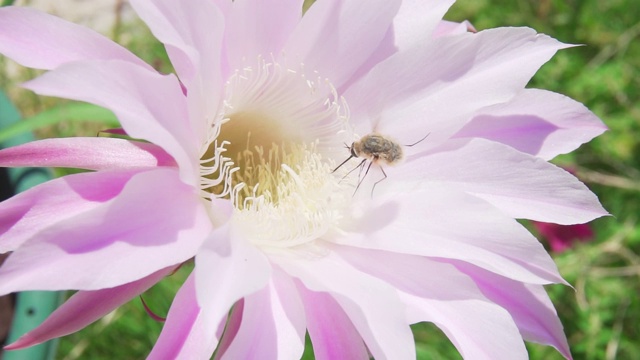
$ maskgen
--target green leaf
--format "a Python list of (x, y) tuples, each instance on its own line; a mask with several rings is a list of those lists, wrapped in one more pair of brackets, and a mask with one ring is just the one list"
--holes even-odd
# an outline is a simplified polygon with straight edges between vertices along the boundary
[(31, 132), (38, 129), (65, 121), (80, 122), (89, 121), (103, 123), (107, 127), (114, 128), (119, 126), (118, 120), (112, 112), (104, 108), (89, 104), (83, 103), (73, 103), (69, 104), (61, 105), (28, 118), (11, 125), (0, 130), (0, 143), (22, 133)]
[(4, 0), (0, 5), (1, 6), (10, 6), (14, 4), (15, 0)]

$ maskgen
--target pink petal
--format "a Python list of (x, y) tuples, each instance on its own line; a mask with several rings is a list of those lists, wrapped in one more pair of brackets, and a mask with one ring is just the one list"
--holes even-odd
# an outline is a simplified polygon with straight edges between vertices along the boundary
[(42, 231), (46, 231), (57, 224), (92, 211), (110, 201), (120, 193), (127, 182), (135, 175), (137, 171), (114, 171), (110, 172), (76, 174), (52, 180), (34, 187), (0, 203), (0, 253), (16, 250), (26, 241), (35, 237)]
[[(299, 359), (304, 351), (305, 339), (304, 313), (300, 300), (296, 299), (297, 293), (291, 289), (293, 284), (288, 285), (287, 291), (283, 294), (277, 290), (275, 283), (271, 281), (266, 287), (244, 298), (244, 305), (242, 309), (242, 320), (237, 331), (228, 347), (218, 349), (217, 358), (228, 359), (255, 359), (266, 358)], [(293, 298), (286, 298), (282, 295), (293, 295)], [(295, 305), (292, 309), (286, 306), (291, 304)]]
[(338, 93), (342, 94), (378, 64), (398, 51), (397, 47), (395, 43), (395, 36), (393, 27), (390, 27), (376, 49), (371, 54), (358, 68), (351, 76), (348, 81), (344, 82), (338, 89)]
[(27, 67), (43, 69), (53, 69), (65, 63), (84, 60), (123, 60), (153, 71), (153, 69), (126, 49), (98, 33), (79, 25), (74, 24), (48, 14), (24, 7), (5, 7), (0, 10), (0, 52)]
[(470, 141), (453, 141), (434, 151), (435, 153), (420, 157), (392, 170), (395, 178), (424, 182), (425, 178), (432, 182), (439, 182), (482, 198), (515, 218), (522, 218), (564, 224), (583, 223), (607, 214), (600, 204), (596, 196), (583, 184), (568, 172), (543, 160), (515, 150), (508, 146), (481, 139), (475, 139)]
[(195, 286), (194, 273), (192, 273), (179, 290), (174, 299), (161, 333), (153, 349), (147, 358), (151, 360), (160, 359), (208, 359), (212, 356), (217, 344), (217, 338), (208, 336), (209, 330), (204, 328), (202, 313), (196, 299), (196, 291)]
[(245, 0), (233, 2), (229, 13), (226, 17), (227, 26), (225, 30), (226, 36), (225, 40), (229, 64), (232, 69), (240, 69), (248, 65), (253, 65), (259, 56), (268, 60), (271, 55), (279, 56), (284, 45), (295, 27), (302, 17), (302, 0)]
[(340, 87), (340, 93), (342, 93), (379, 63), (400, 50), (404, 50), (415, 45), (424, 45), (424, 42), (431, 40), (431, 34), (441, 20), (444, 14), (453, 2), (452, 0), (410, 0), (401, 2), (399, 10), (393, 20), (393, 25), (387, 32), (376, 49), (359, 67), (349, 80)]
[[(474, 281), (451, 264), (440, 263), (427, 258), (386, 252), (333, 246), (334, 250), (359, 269), (388, 282), (398, 289), (402, 297), (412, 306), (408, 313), (411, 322), (429, 321), (434, 322), (445, 331), (465, 358), (505, 359), (522, 354), (523, 344), (519, 333), (508, 313), (488, 301), (482, 294)], [(468, 328), (465, 325), (466, 318), (463, 314), (471, 310), (471, 306), (476, 306), (484, 318), (477, 315), (471, 318), (472, 322)], [(442, 309), (442, 312), (435, 314), (435, 309)], [(488, 328), (486, 319), (490, 319), (490, 328)], [(510, 347), (514, 351), (507, 351)]]
[(214, 359), (215, 360), (221, 359), (226, 350), (234, 340), (242, 323), (244, 304), (244, 299), (240, 299), (235, 303), (230, 311), (226, 321), (221, 321), (221, 325), (216, 333), (216, 337), (220, 340), (217, 347)]
[(474, 279), (485, 295), (492, 301), (509, 311), (524, 338), (530, 341), (552, 346), (558, 350), (565, 358), (572, 359), (568, 343), (558, 316), (544, 288), (538, 285), (525, 284), (502, 277), (471, 265), (456, 262), (455, 265)]
[(400, 5), (400, 0), (369, 0), (364, 7), (361, 1), (353, 0), (328, 0), (315, 2), (304, 16), (294, 31), (284, 49), (287, 61), (295, 64), (302, 63), (308, 71), (317, 71), (322, 78), (327, 78), (337, 88), (347, 81), (372, 54), (378, 47), (387, 34)]
[(534, 89), (525, 89), (507, 103), (495, 105), (478, 111), (477, 115), (457, 133), (454, 137), (464, 138), (480, 137), (503, 143), (513, 147), (517, 150), (549, 160), (560, 154), (568, 153), (604, 132), (607, 128), (598, 117), (581, 104), (563, 95), (547, 91)]
[(464, 34), (464, 33), (469, 32), (475, 33), (477, 31), (470, 22), (464, 21), (460, 23), (442, 20), (438, 24), (436, 28), (433, 33), (433, 37), (439, 37), (444, 36)]
[(440, 24), (443, 17), (455, 0), (403, 0), (397, 15), (394, 19), (393, 24), (396, 45), (400, 51), (405, 50), (416, 45), (421, 46), (432, 37), (432, 33)]
[(180, 80), (187, 89), (191, 127), (200, 144), (203, 143), (207, 133), (205, 120), (217, 113), (223, 84), (222, 69), (222, 47), (225, 22), (223, 14), (212, 0), (192, 0), (187, 4), (179, 1), (169, 0), (131, 0), (130, 4), (149, 27), (156, 38), (165, 44), (168, 54)]
[[(566, 357), (570, 358), (569, 348), (560, 322), (552, 304), (542, 286), (525, 284), (505, 278), (464, 262), (457, 261), (437, 262), (427, 258), (380, 251), (375, 251), (334, 245), (331, 248), (360, 270), (387, 281), (403, 293), (426, 300), (425, 306), (431, 306), (434, 300), (453, 303), (472, 300), (490, 301), (504, 308), (510, 313), (518, 328), (514, 333), (519, 333), (527, 340), (554, 346)], [(482, 343), (484, 337), (479, 333), (467, 332), (466, 336), (478, 338), (474, 342)], [(415, 321), (431, 321), (430, 318), (418, 317)], [(415, 298), (411, 302), (416, 303), (421, 302)], [(504, 331), (496, 328), (491, 331)], [(513, 329), (509, 323), (507, 329)], [(459, 326), (455, 321), (452, 325)]]
[[(227, 314), (230, 308), (239, 300), (265, 287), (271, 275), (271, 266), (262, 252), (247, 243), (247, 239), (237, 236), (238, 230), (230, 231), (231, 226), (230, 222), (226, 222), (212, 233), (204, 243), (195, 258), (196, 265), (195, 275), (198, 303), (202, 309), (204, 318), (204, 325), (211, 334), (206, 334), (207, 337), (213, 336), (217, 325)], [(232, 211), (229, 204), (226, 211)]]
[(122, 285), (149, 275), (159, 269), (178, 264), (192, 257), (211, 230), (211, 222), (201, 199), (194, 189), (180, 181), (175, 170), (161, 169), (135, 174), (118, 196), (94, 208), (56, 223), (40, 232), (9, 256), (0, 271), (0, 293), (30, 290), (55, 290), (70, 289), (93, 290)]
[(301, 283), (298, 288), (304, 303), (309, 335), (313, 345), (315, 359), (322, 360), (345, 359), (359, 359), (368, 360), (370, 357), (367, 349), (360, 335), (347, 315), (341, 307), (332, 296), (324, 292), (315, 292), (307, 290)]
[(181, 81), (190, 90), (196, 81), (212, 84), (219, 83), (214, 79), (219, 76), (220, 54), (224, 24), (224, 20), (220, 11), (211, 0), (192, 0), (187, 4), (169, 0), (131, 0), (130, 4), (149, 27), (157, 39), (164, 43), (172, 63)]
[(364, 248), (447, 259), (456, 259), (473, 264), (515, 280), (538, 284), (565, 282), (558, 273), (555, 264), (543, 247), (521, 224), (481, 199), (450, 188), (432, 185), (426, 190), (394, 194), (384, 201), (377, 188), (378, 203), (355, 208), (351, 216), (344, 219), (352, 226), (344, 229), (350, 232), (345, 237), (334, 239), (337, 243)]
[(76, 293), (57, 309), (39, 326), (21, 337), (13, 343), (3, 348), (7, 350), (13, 350), (25, 348), (31, 346), (78, 331), (101, 318), (120, 306), (148, 289), (174, 270), (173, 266), (158, 271), (139, 280), (113, 288), (91, 291), (80, 291)]
[(323, 257), (311, 260), (294, 258), (272, 259), (291, 276), (299, 279), (306, 288), (312, 291), (329, 293), (341, 307), (360, 334), (374, 358), (407, 359), (415, 359), (415, 346), (410, 328), (405, 320), (404, 307), (397, 295), (396, 290), (378, 279), (359, 271), (336, 256), (330, 253)]
[(197, 181), (196, 176), (198, 170), (199, 144), (195, 142), (196, 138), (188, 122), (189, 117), (184, 96), (179, 83), (174, 75), (163, 75), (145, 70), (132, 64), (120, 61), (87, 61), (87, 62), (67, 64), (47, 73), (36, 79), (26, 83), (25, 87), (43, 95), (55, 96), (83, 101), (106, 107), (115, 113), (127, 134), (134, 138), (144, 139), (161, 147), (171, 155), (180, 166), (182, 179), (186, 182), (193, 184)]
[(435, 300), (450, 301), (474, 299), (487, 300), (480, 292), (478, 287), (472, 279), (453, 265), (449, 263), (445, 263), (427, 257), (345, 246), (331, 244), (330, 248), (342, 258), (356, 268), (388, 283), (398, 290), (412, 295)]
[(48, 139), (30, 142), (25, 144), (6, 149), (0, 150), (0, 165), (4, 167), (58, 167), (77, 168), (91, 170), (104, 170), (142, 168), (152, 168), (160, 166), (176, 167), (175, 161), (163, 149), (153, 144), (142, 142), (111, 138), (81, 137), (65, 138)]
[(464, 359), (508, 360), (528, 359), (528, 354), (523, 341), (509, 313), (499, 306), (483, 300), (434, 301), (403, 294), (403, 298), (407, 303), (412, 305), (412, 317), (433, 323), (439, 327), (455, 345)]
[(415, 47), (397, 53), (382, 62), (343, 94), (349, 104), (352, 119), (356, 124), (357, 133), (362, 135), (374, 131), (392, 136), (402, 144), (412, 144), (429, 133), (429, 139), (411, 148), (406, 148), (409, 154), (438, 144), (447, 139), (468, 121), (473, 113), (483, 107), (507, 101), (519, 92), (543, 63), (549, 60), (557, 50), (569, 46), (527, 28), (501, 28), (483, 31), (476, 34), (467, 33), (459, 35), (437, 38), (419, 47)]

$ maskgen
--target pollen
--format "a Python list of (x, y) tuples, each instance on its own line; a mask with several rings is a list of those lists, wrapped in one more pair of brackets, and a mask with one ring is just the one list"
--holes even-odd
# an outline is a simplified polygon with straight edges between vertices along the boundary
[(331, 230), (339, 220), (345, 203), (345, 186), (330, 174), (331, 167), (318, 152), (314, 151), (314, 146), (298, 145), (284, 146), (272, 146), (268, 154), (258, 150), (254, 153), (247, 152), (245, 171), (238, 171), (238, 178), (244, 180), (244, 184), (255, 183), (255, 185), (242, 188), (236, 195), (237, 211), (233, 220), (254, 245), (272, 249), (293, 247), (312, 242)]

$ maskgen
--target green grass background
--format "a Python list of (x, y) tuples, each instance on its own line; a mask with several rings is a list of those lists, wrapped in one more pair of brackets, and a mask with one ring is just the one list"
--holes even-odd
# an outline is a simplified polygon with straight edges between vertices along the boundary
[[(470, 20), (478, 30), (500, 26), (529, 26), (565, 42), (586, 45), (562, 51), (539, 71), (529, 86), (557, 91), (582, 102), (603, 119), (611, 130), (570, 155), (556, 159), (556, 163), (576, 168), (578, 176), (595, 192), (613, 216), (594, 221), (595, 240), (560, 254), (553, 254), (562, 274), (575, 288), (552, 286), (548, 288), (565, 328), (575, 359), (636, 359), (640, 357), (640, 231), (638, 224), (640, 202), (640, 19), (640, 0), (459, 0), (445, 18), (456, 21)], [(80, 332), (63, 338), (58, 351), (58, 359), (143, 359), (154, 344), (162, 325), (148, 316), (138, 298)], [(113, 125), (113, 118), (103, 113), (77, 115), (72, 105), (60, 100), (38, 97), (16, 87), (16, 78), (0, 73), (0, 88), (8, 93), (27, 118), (54, 108), (57, 114), (68, 110), (73, 121), (44, 121), (33, 126), (40, 137), (88, 135), (93, 136), (107, 124)], [(170, 66), (161, 44), (157, 43), (141, 23), (115, 25), (112, 37), (160, 69), (169, 72)], [(441, 332), (431, 324), (417, 324), (414, 328), (419, 359), (459, 359), (460, 355)], [(166, 314), (174, 293), (191, 269), (187, 266), (152, 289), (143, 297), (157, 314)], [(528, 343), (531, 359), (562, 359), (553, 348)], [(34, 77), (38, 72), (23, 69), (18, 78), (25, 79)], [(0, 56), (0, 70), (8, 61)], [(313, 358), (309, 348), (304, 358)]]

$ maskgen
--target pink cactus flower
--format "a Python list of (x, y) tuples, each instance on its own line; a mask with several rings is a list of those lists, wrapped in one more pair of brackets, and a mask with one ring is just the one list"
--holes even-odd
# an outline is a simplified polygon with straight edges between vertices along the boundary
[[(148, 358), (209, 359), (213, 354), (224, 359), (299, 359), (308, 331), (317, 359), (414, 359), (415, 347), (409, 324), (425, 321), (437, 324), (465, 358), (526, 359), (525, 340), (553, 346), (567, 358), (571, 357), (564, 330), (542, 285), (564, 282), (543, 246), (514, 219), (520, 218), (564, 224), (583, 223), (606, 214), (594, 194), (570, 174), (546, 161), (559, 154), (569, 152), (606, 130), (601, 121), (579, 103), (556, 93), (524, 87), (539, 67), (567, 45), (527, 28), (498, 28), (471, 33), (469, 25), (441, 22), (453, 0), (318, 0), (303, 16), (301, 0), (130, 0), (132, 6), (166, 48), (176, 74), (160, 74), (124, 48), (87, 29), (29, 9), (14, 7), (0, 9), (0, 52), (27, 67), (50, 70), (23, 86), (39, 94), (89, 102), (113, 111), (132, 140), (108, 138), (47, 139), (0, 151), (0, 165), (70, 167), (93, 171), (52, 180), (0, 204), (0, 252), (12, 252), (0, 270), (0, 294), (29, 290), (80, 290), (37, 328), (6, 348), (19, 349), (79, 330), (139, 294), (191, 257), (196, 267), (175, 297), (163, 330)], [(351, 155), (357, 156), (335, 171)]]

